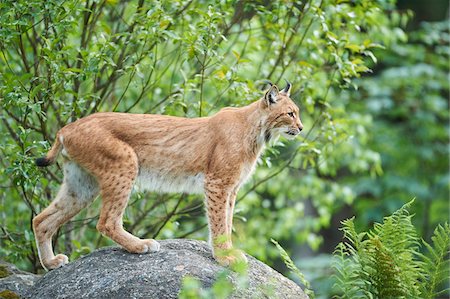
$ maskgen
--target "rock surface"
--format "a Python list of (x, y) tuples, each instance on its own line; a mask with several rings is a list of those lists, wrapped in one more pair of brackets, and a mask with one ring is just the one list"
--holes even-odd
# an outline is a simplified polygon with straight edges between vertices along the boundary
[[(181, 287), (183, 277), (188, 275), (199, 280), (204, 288), (208, 288), (212, 286), (219, 273), (226, 271), (227, 279), (235, 285), (239, 285), (237, 274), (218, 265), (213, 258), (208, 243), (190, 240), (165, 240), (160, 242), (162, 248), (159, 252), (147, 254), (131, 254), (118, 247), (100, 249), (65, 266), (47, 273), (33, 285), (25, 297), (36, 299), (43, 298), (155, 298), (177, 298)], [(271, 268), (252, 257), (247, 256), (249, 260), (248, 275), (248, 284), (245, 288), (237, 287), (230, 298), (293, 298), (297, 299), (308, 298), (300, 287)]]
[(29, 291), (40, 276), (36, 275), (17, 269), (14, 265), (10, 264), (0, 261), (0, 298), (19, 298), (26, 297)]

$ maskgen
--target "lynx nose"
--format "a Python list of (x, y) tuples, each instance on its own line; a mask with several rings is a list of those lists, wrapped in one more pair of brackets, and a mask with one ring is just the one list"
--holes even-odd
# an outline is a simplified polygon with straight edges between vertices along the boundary
[(303, 129), (303, 125), (299, 125), (298, 127), (299, 131), (302, 131)]

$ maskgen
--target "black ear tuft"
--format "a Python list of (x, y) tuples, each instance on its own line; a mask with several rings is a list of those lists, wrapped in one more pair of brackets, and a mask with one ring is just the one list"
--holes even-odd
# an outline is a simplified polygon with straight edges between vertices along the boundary
[(282, 91), (284, 93), (289, 96), (290, 94), (290, 92), (292, 85), (286, 78), (285, 80), (287, 85), (286, 86)]
[(265, 80), (263, 81), (264, 83), (269, 85), (269, 87), (272, 87), (274, 84), (269, 80)]
[(278, 87), (276, 85), (272, 85), (268, 91), (266, 92), (265, 97), (264, 97), (268, 104), (269, 105), (273, 104), (277, 102), (277, 97), (279, 93)]

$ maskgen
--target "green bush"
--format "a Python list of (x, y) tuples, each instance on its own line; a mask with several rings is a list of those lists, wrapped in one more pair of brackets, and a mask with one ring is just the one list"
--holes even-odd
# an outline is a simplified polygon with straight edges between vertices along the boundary
[(449, 133), (449, 104), (448, 99), (449, 91), (448, 78), (449, 70), (450, 36), (447, 22), (423, 23), (418, 30), (409, 33), (409, 42), (405, 44), (395, 44), (388, 50), (376, 54), (383, 62), (383, 67), (374, 76), (358, 80), (359, 89), (358, 93), (347, 93), (345, 102), (352, 105), (355, 112), (370, 116), (372, 123), (367, 139), (367, 147), (379, 154), (382, 162), (383, 175), (377, 177), (361, 176), (350, 183), (358, 198), (352, 207), (358, 217), (355, 224), (365, 230), (368, 224), (382, 219), (383, 215), (390, 214), (413, 197), (417, 199), (412, 211), (419, 216), (414, 220), (420, 234), (428, 238), (433, 232), (433, 228), (448, 219), (449, 173), (448, 137)]

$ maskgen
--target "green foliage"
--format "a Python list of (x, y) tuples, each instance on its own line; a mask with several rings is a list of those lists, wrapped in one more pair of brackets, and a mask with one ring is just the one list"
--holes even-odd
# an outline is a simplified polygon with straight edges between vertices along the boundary
[[(216, 298), (227, 298), (234, 293), (238, 293), (248, 287), (248, 283), (247, 264), (240, 264), (239, 267), (235, 268), (233, 273), (229, 270), (224, 270), (218, 273), (213, 285), (209, 288), (205, 288), (199, 280), (188, 275), (183, 278), (182, 285), (179, 295), (179, 298), (184, 299), (195, 299), (199, 298), (203, 299)], [(234, 276), (234, 285), (231, 280), (231, 276)]]
[[(394, 0), (360, 1), (307, 0), (303, 1), (235, 1), (47, 0), (5, 0), (0, 3), (0, 255), (25, 270), (40, 271), (30, 220), (55, 197), (62, 178), (61, 165), (38, 170), (32, 161), (47, 151), (57, 131), (69, 122), (98, 111), (115, 111), (139, 113), (158, 113), (190, 117), (210, 115), (222, 107), (247, 105), (261, 96), (264, 78), (280, 84), (284, 77), (293, 82), (292, 98), (300, 105), (305, 131), (299, 140), (287, 143), (283, 139), (265, 152), (254, 175), (238, 196), (234, 229), (235, 245), (271, 265), (281, 255), (287, 266), (306, 285), (292, 260), (280, 249), (270, 245), (269, 237), (280, 240), (291, 253), (294, 246), (305, 244), (315, 250), (333, 241), (322, 237), (320, 231), (333, 228), (333, 217), (351, 208), (358, 218), (344, 222), (344, 231), (350, 240), (336, 249), (341, 258), (337, 276), (340, 293), (359, 297), (413, 294), (429, 298), (439, 296), (448, 275), (448, 225), (443, 223), (448, 220), (449, 174), (448, 138), (449, 130), (448, 83), (449, 35), (448, 22), (426, 23), (408, 35), (402, 30), (412, 16), (410, 12), (397, 12)], [(130, 232), (144, 238), (208, 238), (202, 197), (173, 194), (164, 195), (138, 192), (131, 197), (123, 225)], [(55, 237), (56, 251), (68, 254), (72, 260), (98, 247), (113, 244), (96, 231), (99, 205), (98, 201), (59, 230)], [(202, 291), (197, 282), (186, 280), (185, 297), (227, 297), (231, 286), (223, 274), (214, 289)], [(379, 221), (415, 196), (417, 200), (411, 211), (418, 215), (414, 218), (415, 230), (405, 208), (377, 225), (368, 233), (356, 233)], [(425, 242), (419, 254), (419, 235), (429, 237), (436, 226), (430, 245)], [(331, 297), (312, 281), (316, 296)], [(329, 285), (330, 268), (324, 266), (327, 280)], [(402, 264), (402, 270), (387, 265)]]
[[(355, 193), (346, 182), (336, 182), (333, 178), (343, 168), (348, 168), (351, 174), (357, 176), (364, 173), (381, 174), (379, 154), (366, 147), (371, 118), (367, 115), (350, 113), (340, 96), (341, 89), (357, 85), (356, 79), (369, 72), (377, 56), (376, 49), (387, 47), (406, 37), (399, 27), (407, 17), (392, 10), (394, 3), (390, 1), (279, 1), (140, 1), (56, 0), (8, 1), (0, 2), (0, 96), (1, 100), (0, 187), (8, 192), (0, 193), (2, 226), (0, 253), (20, 266), (37, 272), (39, 268), (31, 227), (31, 219), (54, 198), (61, 180), (60, 165), (42, 170), (34, 166), (33, 159), (47, 151), (58, 129), (79, 118), (98, 111), (116, 111), (142, 113), (159, 113), (191, 117), (210, 115), (225, 106), (242, 106), (261, 97), (264, 78), (279, 83), (284, 76), (295, 84), (292, 97), (301, 104), (303, 121), (306, 126), (304, 138), (287, 144), (282, 140), (264, 156), (253, 178), (239, 195), (235, 221), (235, 243), (251, 254), (265, 260), (278, 254), (275, 247), (262, 245), (269, 235), (277, 239), (306, 243), (316, 250), (323, 241), (318, 232), (329, 225), (332, 214), (341, 206), (353, 202)], [(183, 237), (206, 238), (206, 221), (203, 215), (202, 197), (137, 193), (131, 198), (124, 220), (125, 229), (138, 236), (165, 238)], [(95, 231), (99, 202), (95, 202), (92, 206), (62, 228), (55, 237), (56, 250), (76, 257), (97, 247), (112, 244)], [(306, 207), (311, 204), (317, 213), (305, 213)]]
[(352, 105), (355, 113), (366, 115), (370, 114), (373, 119), (370, 134), (368, 133), (366, 147), (379, 154), (384, 175), (374, 177), (363, 175), (351, 181), (351, 186), (358, 198), (353, 208), (358, 216), (357, 226), (365, 229), (372, 222), (381, 220), (383, 215), (389, 214), (413, 197), (418, 198), (412, 212), (417, 215), (415, 222), (420, 234), (429, 237), (437, 225), (448, 219), (449, 177), (449, 167), (448, 143), (450, 115), (448, 98), (449, 92), (448, 78), (449, 70), (450, 36), (448, 28), (448, 21), (433, 23), (423, 23), (419, 30), (409, 33), (409, 44), (398, 43), (394, 45), (388, 50), (376, 54), (383, 61), (384, 67), (374, 76), (358, 81), (359, 89), (358, 93), (343, 93), (345, 103)]
[(443, 224), (445, 225), (440, 225), (436, 228), (432, 237), (431, 236), (432, 244), (430, 244), (423, 240), (422, 241), (426, 249), (426, 254), (420, 254), (420, 257), (424, 264), (423, 267), (425, 276), (423, 281), (420, 286), (420, 292), (423, 298), (436, 298), (445, 295), (446, 291), (448, 296), (448, 289), (439, 291), (438, 287), (447, 284), (450, 276), (450, 262), (449, 258), (450, 236), (450, 227), (448, 223)]
[(311, 286), (309, 282), (294, 263), (288, 254), (280, 244), (275, 240), (271, 239), (271, 241), (277, 248), (283, 261), (289, 270), (291, 271), (304, 287), (304, 291), (307, 296), (312, 299), (316, 298), (315, 297), (314, 292), (315, 291), (311, 290)]
[(214, 298), (222, 298), (224, 299), (231, 295), (233, 291), (233, 285), (228, 279), (226, 273), (221, 273), (216, 280), (211, 288), (203, 288), (201, 282), (193, 277), (187, 276), (183, 278), (182, 287), (178, 297), (181, 299), (195, 299), (199, 298), (203, 299)]
[(447, 223), (443, 226), (438, 226), (433, 237), (433, 247), (424, 242), (428, 252), (426, 256), (420, 253), (420, 245), (416, 230), (411, 222), (412, 215), (408, 212), (412, 204), (412, 200), (390, 216), (384, 218), (383, 223), (376, 223), (373, 229), (368, 232), (357, 233), (353, 219), (344, 220), (342, 229), (346, 240), (338, 245), (335, 252), (336, 260), (335, 269), (337, 274), (335, 287), (339, 292), (338, 298), (432, 298), (447, 291), (444, 283), (449, 277), (448, 269), (450, 244), (450, 228)]

